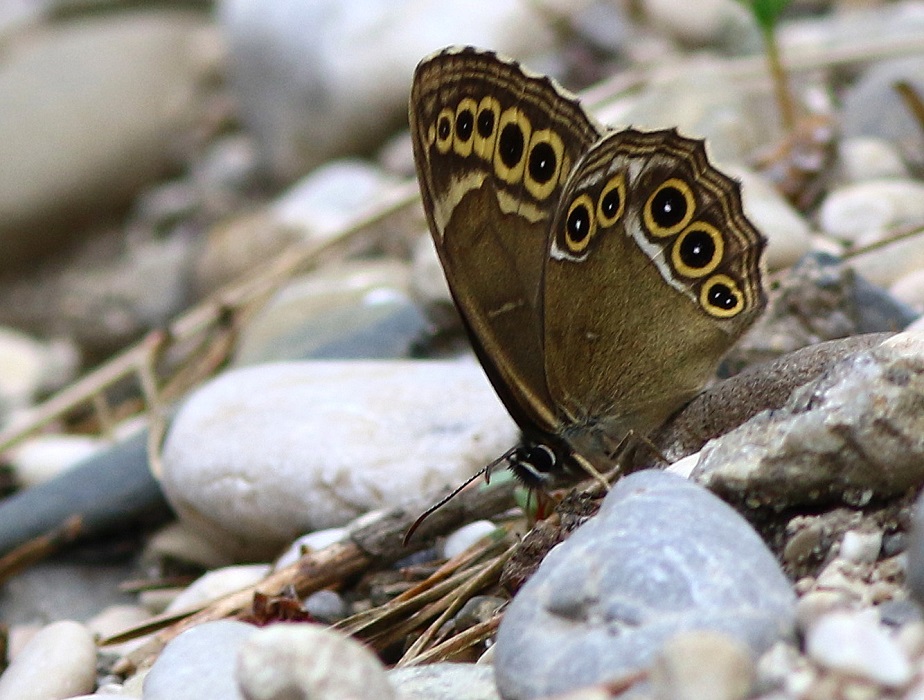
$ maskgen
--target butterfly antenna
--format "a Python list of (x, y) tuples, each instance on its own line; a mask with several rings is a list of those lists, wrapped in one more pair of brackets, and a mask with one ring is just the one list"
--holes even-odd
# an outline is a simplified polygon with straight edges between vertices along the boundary
[(403, 542), (404, 546), (407, 546), (413, 534), (427, 518), (442, 507), (472, 483), (483, 475), (487, 476), (485, 481), (489, 481), (491, 471), (499, 464), (508, 460), (513, 455), (517, 448), (512, 448), (467, 479), (438, 502), (423, 512), (408, 529), (404, 537)]

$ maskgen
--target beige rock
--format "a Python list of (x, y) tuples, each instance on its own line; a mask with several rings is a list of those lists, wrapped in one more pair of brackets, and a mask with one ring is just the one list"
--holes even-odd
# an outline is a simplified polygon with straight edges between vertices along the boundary
[(96, 647), (90, 632), (81, 624), (71, 621), (57, 621), (45, 627), (35, 635), (19, 653), (0, 677), (0, 697), (21, 700), (60, 700), (93, 691), (96, 675)]

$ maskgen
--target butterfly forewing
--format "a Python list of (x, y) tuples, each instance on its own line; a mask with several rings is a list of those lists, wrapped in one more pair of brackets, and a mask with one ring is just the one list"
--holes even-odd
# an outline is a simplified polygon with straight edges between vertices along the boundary
[(518, 64), (498, 58), (495, 54), (469, 48), (445, 50), (422, 61), (415, 74), (409, 109), (415, 159), (428, 223), (452, 293), (483, 366), (514, 418), (526, 432), (536, 435), (556, 431), (559, 424), (546, 384), (539, 305), (542, 272), (545, 261), (549, 228), (565, 182), (578, 159), (600, 135), (600, 130), (575, 100), (547, 78), (527, 74)]

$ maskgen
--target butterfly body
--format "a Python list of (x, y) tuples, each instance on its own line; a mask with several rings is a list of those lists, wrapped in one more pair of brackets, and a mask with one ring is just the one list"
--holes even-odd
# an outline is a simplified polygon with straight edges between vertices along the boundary
[(604, 131), (575, 100), (555, 84), (489, 52), (468, 48), (443, 50), (421, 62), (412, 85), (410, 121), (424, 208), (447, 281), (477, 354), (497, 392), (524, 433), (527, 445), (512, 461), (539, 462), (538, 472), (555, 471), (569, 462), (603, 471), (611, 466), (615, 452), (630, 431), (644, 435), (661, 424), (710, 380), (722, 355), (759, 314), (765, 303), (759, 275), (764, 239), (743, 215), (738, 185), (709, 164), (703, 144), (672, 131)]

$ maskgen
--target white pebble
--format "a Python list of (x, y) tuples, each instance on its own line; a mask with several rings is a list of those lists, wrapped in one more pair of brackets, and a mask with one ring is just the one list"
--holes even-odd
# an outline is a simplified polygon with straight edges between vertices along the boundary
[(890, 229), (905, 224), (912, 224), (924, 219), (924, 183), (915, 180), (901, 179), (880, 179), (866, 181), (837, 188), (826, 196), (819, 209), (819, 220), (822, 230), (832, 236), (859, 245), (881, 240)]
[(753, 223), (768, 239), (766, 262), (768, 268), (772, 270), (785, 268), (793, 264), (811, 249), (811, 229), (804, 217), (770, 184), (761, 175), (740, 167), (730, 166), (725, 168), (730, 174), (741, 182), (742, 199), (745, 213)]
[(834, 612), (821, 618), (806, 633), (806, 648), (809, 656), (823, 667), (862, 677), (889, 687), (898, 687), (910, 682), (913, 673), (911, 665), (900, 646), (877, 621), (874, 611), (862, 612)]
[(0, 676), (0, 698), (22, 700), (57, 700), (91, 692), (94, 687), (96, 676), (96, 647), (91, 634), (84, 625), (71, 621), (59, 621), (48, 625), (38, 632), (15, 657), (10, 665)]
[(466, 525), (456, 530), (447, 537), (443, 545), (443, 556), (448, 559), (453, 557), (461, 553), (483, 537), (495, 531), (497, 527), (493, 522), (486, 520), (479, 520)]
[(840, 557), (856, 563), (874, 563), (878, 558), (882, 543), (882, 531), (868, 532), (863, 532), (855, 530), (851, 530), (844, 533), (840, 549)]
[(308, 551), (318, 551), (347, 538), (347, 528), (328, 528), (303, 535), (294, 541), (276, 561), (273, 569), (278, 570), (296, 562)]
[(850, 182), (858, 182), (866, 180), (889, 177), (907, 177), (908, 171), (900, 155), (894, 145), (884, 139), (871, 137), (844, 138), (838, 146), (838, 154), (840, 163), (845, 179)]
[(197, 579), (179, 594), (168, 607), (166, 611), (168, 613), (191, 609), (260, 582), (270, 573), (271, 567), (265, 564), (251, 564), (226, 567), (208, 572)]
[(78, 435), (49, 434), (33, 437), (12, 449), (9, 456), (19, 484), (24, 488), (46, 482), (104, 448), (106, 443), (95, 438)]

